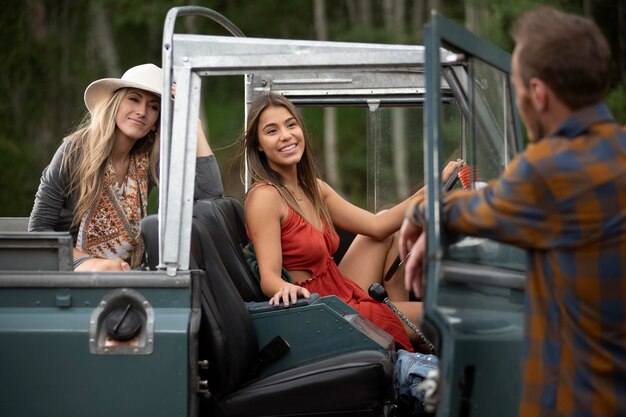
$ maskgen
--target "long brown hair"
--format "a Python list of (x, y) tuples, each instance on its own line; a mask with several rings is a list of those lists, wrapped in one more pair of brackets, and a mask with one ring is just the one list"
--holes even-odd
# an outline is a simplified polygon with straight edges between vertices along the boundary
[(275, 93), (270, 92), (260, 96), (253, 101), (248, 112), (247, 129), (243, 138), (243, 143), (249, 171), (253, 184), (263, 182), (274, 186), (292, 208), (302, 216), (304, 216), (291, 191), (287, 189), (280, 174), (271, 168), (265, 154), (259, 150), (260, 144), (258, 133), (260, 117), (267, 108), (275, 106), (283, 107), (291, 114), (302, 129), (305, 145), (302, 157), (297, 164), (297, 180), (306, 195), (311, 201), (317, 213), (321, 212), (326, 223), (329, 227), (333, 228), (333, 224), (318, 187), (318, 180), (319, 176), (308, 136), (301, 114), (293, 103), (283, 96)]
[[(116, 124), (115, 119), (122, 100), (127, 90), (125, 87), (113, 93), (109, 100), (104, 100), (94, 107), (92, 114), (87, 114), (79, 127), (75, 131), (64, 138), (67, 143), (64, 153), (62, 166), (69, 179), (69, 185), (68, 194), (77, 192), (77, 202), (72, 221), (72, 225), (79, 224), (85, 213), (97, 202), (108, 159), (114, 146)], [(152, 132), (136, 142), (130, 153), (148, 152), (149, 156), (149, 165), (150, 173), (154, 181), (157, 181), (156, 169), (159, 153), (158, 133)]]

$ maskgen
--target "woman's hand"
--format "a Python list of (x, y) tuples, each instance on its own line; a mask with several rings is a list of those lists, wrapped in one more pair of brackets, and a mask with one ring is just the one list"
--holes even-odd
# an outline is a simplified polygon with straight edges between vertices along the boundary
[(454, 172), (455, 169), (459, 166), (465, 165), (465, 162), (461, 160), (454, 160), (456, 161), (451, 161), (447, 163), (442, 172), (442, 183), (445, 183), (450, 177)]
[(278, 306), (282, 300), (285, 307), (289, 306), (291, 300), (291, 304), (295, 304), (299, 295), (304, 298), (309, 298), (310, 294), (308, 290), (300, 286), (289, 283), (285, 283), (274, 295), (269, 301), (270, 305)]
[(130, 265), (126, 262), (122, 260), (116, 259), (112, 259), (92, 258), (82, 263), (76, 267), (75, 271), (80, 272), (100, 272), (123, 271), (127, 271), (131, 270)]

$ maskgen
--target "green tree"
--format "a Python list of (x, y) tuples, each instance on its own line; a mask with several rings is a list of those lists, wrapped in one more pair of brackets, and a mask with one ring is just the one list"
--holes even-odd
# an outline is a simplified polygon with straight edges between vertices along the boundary
[[(145, 62), (161, 63), (162, 27), (167, 10), (182, 3), (172, 0), (154, 0), (147, 2), (132, 0), (7, 0), (0, 7), (0, 38), (5, 42), (0, 77), (0, 141), (0, 216), (27, 216), (31, 209), (40, 174), (65, 135), (80, 122), (85, 113), (82, 96), (85, 88), (91, 81), (104, 77), (118, 77), (124, 69)], [(453, 19), (466, 24), (482, 36), (511, 52), (513, 46), (509, 34), (510, 24), (520, 12), (545, 2), (538, 0), (357, 0), (338, 0), (326, 3), (326, 35), (329, 40), (370, 42), (413, 43), (421, 42), (422, 25), (429, 20), (430, 9), (437, 9)], [(185, 3), (209, 7), (225, 15), (249, 36), (300, 39), (316, 39), (313, 0), (294, 1), (272, 0), (190, 0)], [(243, 81), (238, 77), (223, 77), (216, 82), (208, 81), (204, 108), (210, 140), (217, 154), (228, 187), (236, 188), (239, 183), (238, 169), (230, 163), (236, 154), (234, 145), (243, 125)], [(618, 120), (626, 120), (625, 90), (626, 80), (626, 6), (623, 1), (605, 0), (550, 0), (549, 4), (565, 10), (586, 14), (596, 20), (609, 39), (614, 55), (614, 87), (607, 101)], [(338, 149), (343, 163), (340, 175), (347, 192), (362, 187), (363, 172), (355, 167), (364, 165), (365, 151), (362, 131), (354, 128), (359, 122), (337, 120)], [(224, 29), (207, 19), (181, 18), (176, 31), (228, 35)], [(314, 131), (323, 132), (322, 117), (313, 111), (307, 119)]]

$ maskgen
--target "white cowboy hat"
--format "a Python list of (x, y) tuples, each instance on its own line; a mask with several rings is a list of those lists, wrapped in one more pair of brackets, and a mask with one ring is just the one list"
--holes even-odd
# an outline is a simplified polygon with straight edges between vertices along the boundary
[(163, 81), (163, 72), (161, 68), (153, 64), (143, 64), (131, 68), (126, 71), (120, 79), (116, 78), (106, 78), (94, 81), (86, 89), (84, 95), (84, 101), (88, 110), (92, 112), (96, 105), (102, 100), (107, 99), (117, 90), (121, 88), (134, 88), (144, 90), (155, 94), (160, 97), (162, 93)]

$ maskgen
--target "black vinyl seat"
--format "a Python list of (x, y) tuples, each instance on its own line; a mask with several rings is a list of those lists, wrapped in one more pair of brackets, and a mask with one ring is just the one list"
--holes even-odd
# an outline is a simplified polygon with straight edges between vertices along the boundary
[(143, 218), (140, 223), (142, 238), (144, 242), (144, 248), (145, 252), (144, 257), (147, 267), (151, 270), (156, 270), (159, 263), (158, 227), (158, 215), (152, 214)]
[[(142, 237), (144, 244), (144, 252), (143, 263), (146, 268), (153, 271), (158, 269), (159, 262), (158, 221), (158, 214), (152, 214), (143, 218), (140, 223)], [(199, 269), (192, 252), (192, 254), (189, 260), (190, 264), (189, 269)], [(192, 251), (194, 246), (192, 244)]]
[(199, 202), (194, 208), (192, 235), (193, 254), (199, 267), (206, 272), (206, 278), (195, 284), (201, 300), (202, 317), (199, 335), (199, 359), (208, 361), (209, 365), (201, 379), (207, 379), (211, 396), (201, 407), (201, 414), (209, 416), (294, 416), (298, 415), (317, 416), (382, 416), (384, 406), (390, 391), (393, 366), (389, 352), (377, 350), (366, 350), (337, 355), (272, 374), (265, 377), (260, 377), (260, 353), (252, 318), (231, 279), (208, 229), (213, 223), (204, 223), (208, 205)]
[(247, 302), (269, 300), (262, 291), (258, 280), (251, 271), (241, 250), (249, 241), (246, 230), (242, 205), (236, 198), (228, 196), (197, 201), (194, 207), (194, 215), (205, 225), (214, 242), (220, 242), (216, 246), (217, 251), (223, 262), (226, 269), (243, 300)]
[[(200, 380), (206, 380), (210, 396), (201, 400), (200, 415), (214, 417), (295, 416), (361, 416), (382, 417), (391, 397), (391, 386), (394, 367), (390, 352), (382, 350), (360, 350), (331, 356), (263, 376), (262, 355), (252, 317), (242, 298), (244, 293), (252, 301), (265, 300), (258, 283), (248, 268), (239, 246), (247, 241), (241, 205), (232, 196), (215, 199), (198, 201), (193, 208), (190, 267), (203, 270), (204, 274), (194, 275), (193, 292), (199, 299), (201, 317), (198, 335), (198, 360), (208, 363), (207, 369), (200, 369)], [(141, 224), (148, 264), (154, 270), (158, 264), (158, 226), (157, 215), (145, 217)]]

